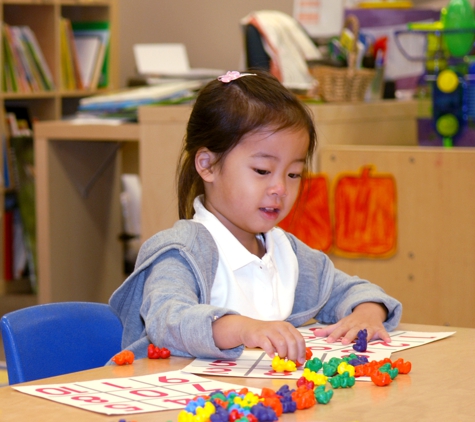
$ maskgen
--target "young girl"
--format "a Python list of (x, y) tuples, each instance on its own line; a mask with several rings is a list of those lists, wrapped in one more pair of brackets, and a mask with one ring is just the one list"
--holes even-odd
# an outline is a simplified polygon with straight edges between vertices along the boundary
[(395, 328), (400, 319), (402, 307), (400, 303), (369, 282), (336, 270), (326, 255), (307, 246), (292, 235), (276, 227), (291, 209), (298, 196), (301, 183), (316, 147), (316, 133), (309, 110), (273, 77), (263, 72), (256, 71), (251, 73), (230, 72), (207, 84), (201, 91), (191, 113), (178, 171), (179, 220), (172, 228), (156, 234), (142, 245), (134, 271), (110, 298), (110, 305), (121, 318), (124, 328), (122, 346), (134, 352), (137, 358), (146, 357), (149, 343), (170, 349), (173, 355), (215, 358), (237, 358), (245, 347), (260, 347), (272, 357), (276, 354), (300, 362), (305, 361), (305, 342), (296, 327), (313, 318), (330, 325), (315, 334), (328, 337), (329, 343), (340, 339), (346, 345), (354, 340), (359, 330), (366, 328), (369, 336), (391, 341), (387, 331)]

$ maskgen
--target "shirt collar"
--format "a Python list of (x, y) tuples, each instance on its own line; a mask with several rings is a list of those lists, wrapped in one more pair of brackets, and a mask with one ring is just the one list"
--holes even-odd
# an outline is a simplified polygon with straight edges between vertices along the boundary
[[(223, 254), (231, 270), (235, 271), (244, 266), (252, 262), (260, 262), (261, 260), (255, 255), (250, 253), (224, 225), (210, 212), (205, 208), (202, 202), (202, 195), (195, 198), (193, 205), (195, 212), (192, 220), (202, 224), (206, 227), (213, 237), (218, 246), (220, 253)], [(274, 246), (272, 236), (264, 235), (265, 239), (266, 253), (262, 260), (263, 262), (267, 262), (272, 254)]]

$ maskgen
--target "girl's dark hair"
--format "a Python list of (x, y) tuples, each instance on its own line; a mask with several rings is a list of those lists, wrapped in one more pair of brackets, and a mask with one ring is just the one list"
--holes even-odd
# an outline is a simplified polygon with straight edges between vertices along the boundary
[(204, 193), (204, 184), (195, 167), (195, 155), (200, 148), (205, 147), (215, 154), (219, 163), (236, 146), (244, 135), (266, 127), (277, 131), (291, 128), (308, 130), (309, 144), (306, 160), (307, 169), (316, 148), (316, 133), (311, 113), (307, 107), (303, 104), (274, 77), (264, 71), (252, 70), (253, 75), (243, 76), (226, 84), (217, 80), (211, 81), (200, 91), (190, 116), (177, 170), (177, 186), (179, 219), (189, 219), (194, 215), (193, 202), (195, 197)]

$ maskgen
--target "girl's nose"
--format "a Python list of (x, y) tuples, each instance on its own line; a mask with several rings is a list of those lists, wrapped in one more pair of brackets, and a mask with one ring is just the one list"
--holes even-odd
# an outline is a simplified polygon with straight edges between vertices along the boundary
[(268, 191), (270, 195), (276, 195), (280, 197), (288, 195), (287, 194), (287, 189), (285, 183), (282, 181), (278, 181), (270, 187)]

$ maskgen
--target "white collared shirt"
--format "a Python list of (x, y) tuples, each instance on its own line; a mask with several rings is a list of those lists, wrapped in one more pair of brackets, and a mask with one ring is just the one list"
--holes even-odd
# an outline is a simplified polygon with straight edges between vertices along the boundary
[(234, 310), (245, 316), (261, 320), (284, 320), (290, 315), (293, 307), (295, 290), (298, 278), (298, 264), (296, 256), (288, 239), (282, 230), (274, 228), (267, 232), (261, 240), (265, 243), (266, 252), (262, 259), (250, 253), (218, 219), (203, 206), (201, 197), (197, 197), (194, 202), (195, 213), (193, 220), (203, 224), (211, 234), (217, 245), (219, 253), (219, 261), (215, 280), (211, 292), (211, 304), (215, 306), (226, 307)]

